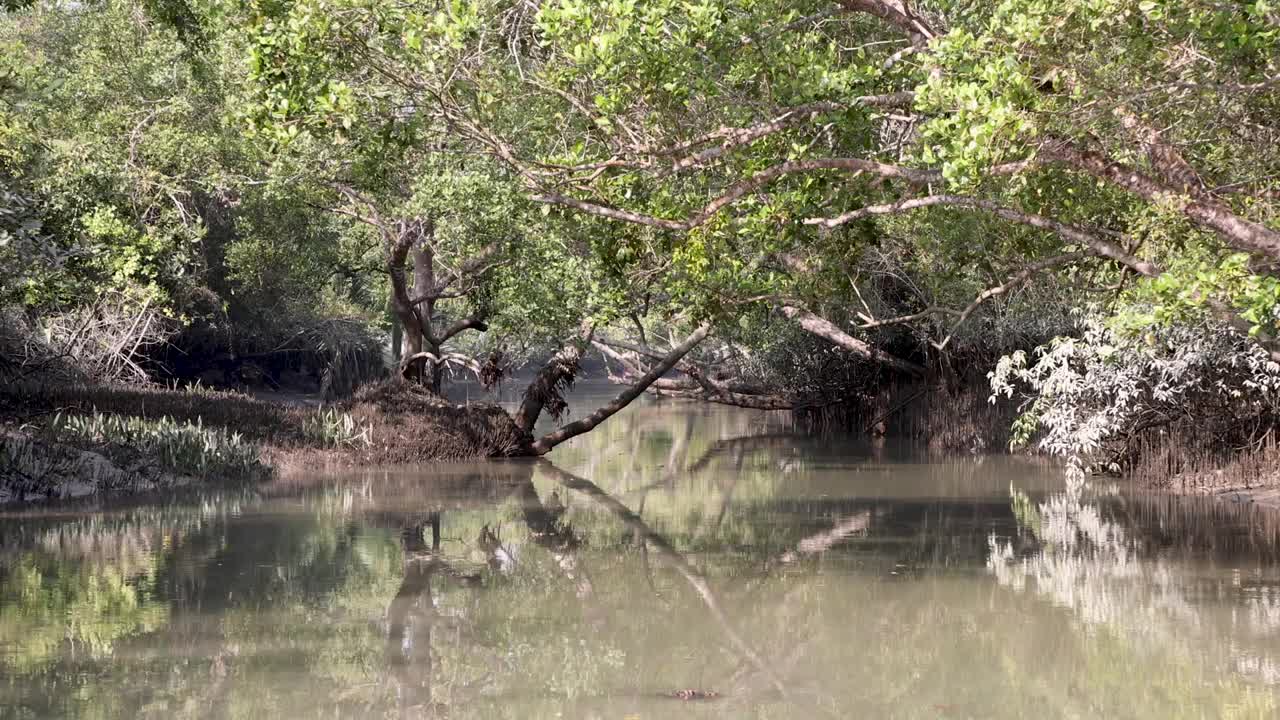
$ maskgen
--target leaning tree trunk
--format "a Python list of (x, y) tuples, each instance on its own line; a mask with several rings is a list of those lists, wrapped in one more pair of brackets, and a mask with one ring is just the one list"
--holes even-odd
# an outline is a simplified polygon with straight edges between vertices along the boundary
[[(531, 455), (544, 455), (556, 446), (575, 436), (588, 432), (625, 407), (646, 391), (648, 387), (671, 369), (710, 333), (710, 323), (703, 323), (650, 370), (611, 401), (584, 418), (552, 431), (533, 443), (528, 450)], [(557, 368), (563, 361), (562, 355), (570, 348), (565, 348), (544, 368), (530, 385), (516, 419), (517, 425), (526, 432), (530, 431), (536, 422), (538, 413), (546, 403), (546, 398), (539, 398), (539, 384), (561, 377)], [(576, 355), (569, 355), (574, 360), (573, 369), (576, 373), (576, 360), (581, 354), (581, 349), (590, 339), (590, 331), (585, 329), (576, 348)], [(563, 400), (556, 391), (553, 398), (560, 403), (559, 409), (552, 405), (551, 411), (563, 411)], [(558, 388), (553, 385), (550, 389), (554, 391)]]

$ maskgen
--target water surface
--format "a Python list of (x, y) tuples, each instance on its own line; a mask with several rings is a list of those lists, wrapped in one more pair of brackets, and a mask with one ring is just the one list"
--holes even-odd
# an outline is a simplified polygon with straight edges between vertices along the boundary
[(1280, 674), (1280, 596), (1275, 517), (1251, 506), (1126, 495), (1104, 485), (1068, 494), (1055, 468), (1014, 457), (927, 458), (907, 448), (798, 436), (781, 415), (647, 399), (555, 452), (550, 463), (510, 462), (305, 473), (253, 487), (213, 489), (125, 503), (40, 508), (0, 515), (0, 718), (127, 717), (773, 718), (1272, 717)]

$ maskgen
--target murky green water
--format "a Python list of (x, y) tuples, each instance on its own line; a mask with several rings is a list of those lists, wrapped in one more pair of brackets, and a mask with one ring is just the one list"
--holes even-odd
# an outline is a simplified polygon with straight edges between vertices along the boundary
[[(0, 717), (226, 717), (259, 719), (331, 717), (570, 718), (752, 717), (767, 718), (1271, 717), (1276, 714), (1280, 661), (1280, 594), (1275, 517), (1251, 507), (1119, 496), (1102, 487), (1075, 498), (1063, 492), (1059, 473), (1021, 460), (995, 457), (928, 462), (901, 450), (794, 437), (779, 416), (722, 408), (645, 402), (553, 454), (554, 464), (502, 463), (293, 476), (264, 485), (90, 509), (56, 508), (0, 515)], [(682, 689), (717, 694), (711, 699), (673, 699)]]

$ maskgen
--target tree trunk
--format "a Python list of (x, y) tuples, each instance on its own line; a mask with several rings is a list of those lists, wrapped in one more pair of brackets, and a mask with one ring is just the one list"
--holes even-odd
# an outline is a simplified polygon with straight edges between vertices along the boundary
[[(410, 298), (406, 275), (406, 260), (418, 237), (416, 228), (402, 225), (398, 235), (393, 239), (388, 238), (387, 257), (387, 270), (389, 275), (391, 295), (390, 300), (392, 310), (403, 331), (404, 346), (400, 358), (411, 357), (422, 351), (423, 335), (421, 319), (416, 311)], [(405, 372), (406, 368), (401, 367), (400, 372)]]
[(393, 359), (398, 366), (404, 356), (402, 351), (403, 347), (403, 327), (399, 317), (393, 311), (392, 316), (392, 328), (391, 347)]
[(571, 438), (589, 431), (593, 429), (605, 420), (625, 407), (648, 388), (655, 381), (675, 366), (680, 360), (710, 333), (710, 323), (704, 323), (679, 345), (672, 349), (668, 355), (635, 383), (617, 396), (614, 400), (598, 409), (589, 416), (560, 428), (544, 436), (532, 445), (532, 450), (535, 455), (544, 455), (557, 445)]
[[(427, 360), (425, 364), (425, 369), (427, 372), (423, 379), (433, 393), (440, 395), (442, 391), (443, 374), (445, 367), (443, 361), (437, 362)], [(428, 351), (437, 358), (443, 358), (442, 348), (439, 343), (429, 343)]]
[(525, 390), (520, 407), (514, 417), (515, 424), (526, 433), (531, 433), (544, 408), (548, 409), (555, 418), (565, 409), (561, 392), (571, 386), (576, 376), (580, 359), (594, 332), (594, 325), (585, 321), (580, 329), (579, 337), (568, 343), (543, 366)]
[[(415, 238), (410, 250), (413, 263), (413, 284), (411, 306), (419, 321), (419, 336), (416, 348), (411, 348), (408, 358), (425, 349), (439, 358), (440, 351), (432, 330), (435, 300), (428, 295), (434, 286), (434, 257), (425, 237)], [(428, 360), (414, 361), (412, 369), (406, 368), (406, 373), (418, 382), (428, 385), (433, 392), (439, 393), (439, 386), (435, 381), (437, 364)]]

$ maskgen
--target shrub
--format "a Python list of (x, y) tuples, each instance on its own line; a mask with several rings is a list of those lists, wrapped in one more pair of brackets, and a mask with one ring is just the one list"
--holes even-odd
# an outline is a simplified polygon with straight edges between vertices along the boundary
[(94, 302), (33, 319), (11, 307), (0, 314), (0, 381), (11, 382), (32, 378), (54, 381), (90, 381), (104, 383), (148, 383), (146, 352), (163, 344), (171, 335), (171, 323), (147, 300), (139, 304), (126, 293), (118, 292), (105, 295)]
[(1038, 435), (1041, 450), (1068, 459), (1069, 477), (1079, 482), (1089, 470), (1119, 471), (1132, 464), (1141, 439), (1154, 433), (1190, 438), (1199, 446), (1191, 451), (1246, 447), (1269, 435), (1280, 418), (1280, 366), (1250, 339), (1229, 329), (1204, 323), (1152, 326), (1142, 333), (1118, 333), (1091, 313), (1082, 316), (1079, 337), (1060, 337), (1028, 354), (1020, 351), (1002, 358), (989, 376), (993, 403), (1002, 397), (1023, 396), (1022, 414), (1014, 424), (1013, 445), (1025, 444)]

